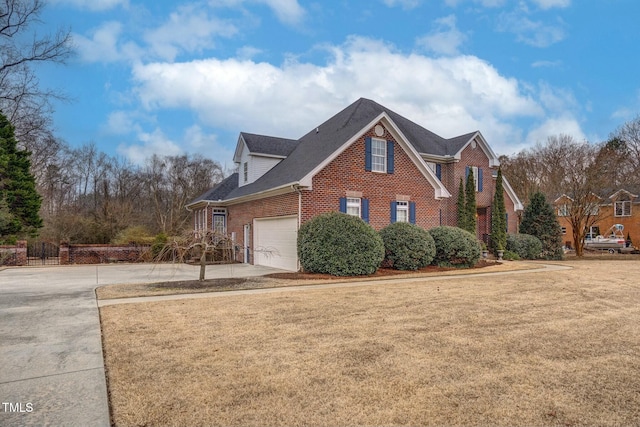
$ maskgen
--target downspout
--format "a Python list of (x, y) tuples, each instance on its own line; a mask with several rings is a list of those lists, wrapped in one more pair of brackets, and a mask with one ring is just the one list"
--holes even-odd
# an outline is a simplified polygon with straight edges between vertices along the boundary
[(300, 228), (301, 224), (301, 215), (302, 207), (301, 192), (300, 187), (298, 184), (294, 184), (290, 186), (294, 191), (298, 193), (298, 229)]
[[(300, 186), (296, 184), (292, 184), (291, 188), (298, 193), (298, 230), (300, 229), (301, 225), (301, 220), (302, 200)], [(297, 262), (297, 266), (298, 272), (300, 269), (300, 261), (298, 258)]]

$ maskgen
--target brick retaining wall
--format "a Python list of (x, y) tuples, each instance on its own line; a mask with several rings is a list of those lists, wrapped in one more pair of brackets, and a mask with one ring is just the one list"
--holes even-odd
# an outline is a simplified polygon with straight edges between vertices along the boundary
[(95, 264), (121, 262), (137, 262), (148, 261), (148, 257), (150, 246), (121, 246), (102, 244), (87, 244), (71, 245), (63, 243), (60, 246), (60, 264)]

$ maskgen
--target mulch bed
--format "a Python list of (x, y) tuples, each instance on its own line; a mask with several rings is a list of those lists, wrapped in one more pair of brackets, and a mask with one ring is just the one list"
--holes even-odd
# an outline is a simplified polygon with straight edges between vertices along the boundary
[[(159, 289), (181, 289), (204, 290), (214, 289), (223, 290), (236, 290), (260, 287), (264, 287), (264, 283), (259, 283), (262, 279), (254, 277), (246, 278), (233, 278), (211, 279), (203, 281), (191, 280), (171, 282), (156, 283), (149, 285), (150, 288)], [(344, 280), (350, 278), (354, 278), (354, 276), (335, 276), (327, 274), (296, 272), (282, 272), (269, 274), (261, 277), (269, 279), (286, 280), (323, 280), (332, 281)], [(394, 276), (400, 276), (409, 274), (424, 273), (430, 273), (457, 270), (456, 268), (432, 266), (428, 266), (421, 269), (413, 271), (404, 271), (387, 268), (379, 268), (376, 273), (371, 275), (357, 276), (359, 278), (372, 278)], [(488, 260), (481, 260), (472, 268), (476, 269), (491, 266), (498, 264), (496, 261)]]
[[(269, 278), (289, 280), (315, 280), (319, 279), (330, 280), (343, 280), (347, 277), (351, 278), (354, 276), (335, 276), (327, 274), (313, 273), (297, 272), (283, 273), (273, 273), (263, 276)], [(445, 267), (431, 266), (431, 265), (421, 269), (410, 271), (397, 270), (390, 268), (380, 268), (373, 274), (369, 275), (357, 276), (358, 277), (367, 278), (367, 277), (371, 278), (411, 274), (422, 273), (431, 273), (456, 270), (456, 268), (450, 267)], [(477, 269), (495, 265), (500, 263), (495, 261), (485, 260), (481, 260), (472, 268)]]

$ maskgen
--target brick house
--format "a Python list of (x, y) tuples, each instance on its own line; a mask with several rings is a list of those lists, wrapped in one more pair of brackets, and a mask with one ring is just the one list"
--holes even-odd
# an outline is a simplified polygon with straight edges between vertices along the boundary
[[(614, 224), (622, 224), (624, 228), (623, 232), (625, 237), (629, 236), (634, 246), (640, 246), (640, 200), (638, 195), (624, 189), (619, 189), (609, 195), (601, 196), (594, 195), (593, 211), (594, 217), (593, 226), (586, 232), (592, 232), (597, 235), (605, 234)], [(562, 228), (563, 240), (564, 245), (569, 248), (573, 248), (573, 230), (568, 217), (572, 200), (569, 196), (563, 194), (554, 201), (558, 217), (559, 222)]]
[[(194, 230), (212, 229), (228, 235), (243, 249), (238, 258), (245, 262), (293, 270), (298, 270), (296, 238), (299, 225), (321, 213), (340, 211), (360, 217), (378, 230), (396, 221), (408, 221), (427, 229), (438, 225), (456, 225), (456, 203), (459, 183), (472, 169), (476, 178), (478, 227), (478, 239), (486, 239), (490, 229), (491, 206), (499, 160), (479, 131), (448, 139), (443, 138), (374, 101), (361, 98), (299, 139), (294, 140), (240, 132), (234, 158), (239, 170), (186, 206), (194, 214)], [(524, 208), (509, 184), (504, 180), (508, 232), (517, 232), (517, 212)]]

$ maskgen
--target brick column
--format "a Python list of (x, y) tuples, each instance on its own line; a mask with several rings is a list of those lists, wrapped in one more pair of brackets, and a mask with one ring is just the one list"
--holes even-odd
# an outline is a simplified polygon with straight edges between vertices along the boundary
[(67, 242), (61, 242), (59, 248), (59, 264), (62, 265), (66, 265), (70, 263), (69, 254), (69, 243)]
[(21, 240), (16, 242), (16, 265), (19, 266), (23, 266), (28, 265), (27, 252), (27, 241)]

